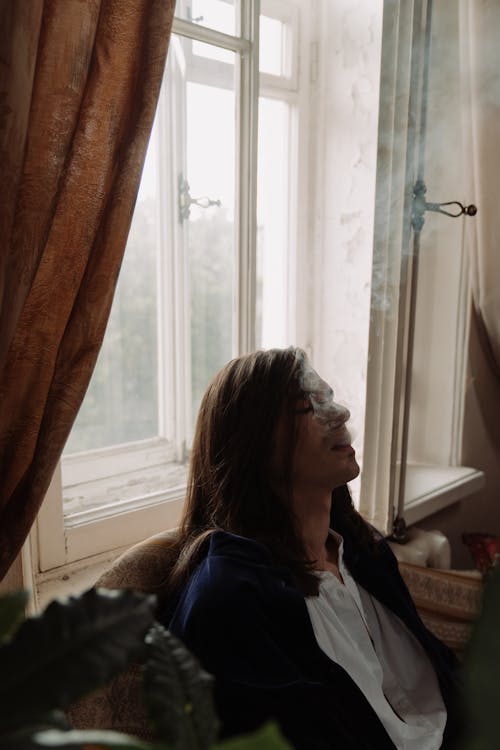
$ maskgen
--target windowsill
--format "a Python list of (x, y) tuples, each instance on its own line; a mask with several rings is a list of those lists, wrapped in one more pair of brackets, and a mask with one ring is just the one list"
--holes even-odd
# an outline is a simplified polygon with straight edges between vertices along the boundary
[(131, 545), (126, 546), (73, 563), (70, 563), (43, 573), (39, 573), (35, 576), (36, 594), (35, 611), (42, 611), (54, 598), (77, 595), (93, 586), (98, 578), (110, 567), (116, 558)]
[[(70, 525), (76, 539), (70, 539), (70, 553), (75, 546), (73, 558), (78, 561), (37, 575), (39, 603), (43, 606), (54, 596), (78, 591), (91, 584), (121, 550), (171, 524), (165, 510), (153, 501), (152, 492), (149, 498), (138, 497), (139, 485), (128, 476), (124, 480), (118, 495), (122, 500), (110, 506), (97, 501), (92, 508), (72, 514)], [(408, 527), (433, 514), (471, 495), (484, 485), (484, 472), (468, 467), (446, 467), (435, 465), (408, 465), (405, 519)], [(117, 527), (126, 522), (130, 512), (130, 535), (116, 540), (114, 552), (109, 552), (111, 537)], [(83, 548), (91, 534), (96, 554), (91, 554)], [(139, 522), (135, 522), (136, 513), (146, 500), (150, 500)], [(88, 483), (86, 488), (95, 492), (94, 501), (99, 497), (98, 486)], [(162, 490), (166, 495), (179, 493), (179, 487), (172, 487), (170, 491)], [(102, 533), (98, 535), (95, 523), (103, 524)], [(171, 504), (176, 513), (180, 500)], [(121, 517), (117, 523), (118, 517), (113, 513), (118, 513)], [(79, 486), (80, 494), (84, 487)]]
[(485, 478), (483, 472), (473, 468), (460, 466), (454, 467), (418, 464), (409, 464), (407, 468), (405, 502), (404, 514), (406, 523), (409, 526), (473, 494), (484, 485)]
[[(61, 489), (60, 476), (54, 479), (38, 516), (37, 539), (39, 546), (39, 569), (44, 573), (75, 563), (86, 565), (96, 556), (120, 548), (128, 547), (160, 530), (177, 526), (185, 500), (187, 465), (171, 462), (167, 464), (136, 469), (111, 477), (85, 482)], [(64, 515), (60, 513), (60, 499), (62, 494), (64, 501), (63, 507)]]
[(129, 511), (133, 511), (148, 505), (184, 496), (187, 477), (187, 464), (170, 462), (128, 471), (121, 471), (118, 475), (84, 482), (63, 488), (63, 496), (65, 523), (68, 527), (79, 525)]

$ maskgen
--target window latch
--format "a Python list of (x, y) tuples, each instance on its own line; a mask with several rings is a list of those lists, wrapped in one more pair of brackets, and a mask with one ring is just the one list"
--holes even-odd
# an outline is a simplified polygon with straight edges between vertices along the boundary
[(195, 23), (200, 23), (205, 20), (203, 15), (202, 15), (195, 17), (192, 16), (192, 10), (189, 6), (187, 9), (187, 18), (190, 22)]
[(220, 199), (214, 200), (205, 196), (197, 198), (192, 198), (190, 194), (190, 187), (188, 182), (181, 173), (178, 178), (178, 210), (179, 222), (182, 223), (190, 218), (190, 209), (191, 205), (195, 205), (205, 209), (214, 206), (220, 207), (221, 203)]
[[(425, 219), (424, 217), (426, 211), (436, 212), (454, 218), (464, 215), (473, 216), (477, 215), (477, 207), (473, 204), (466, 206), (458, 201), (453, 201), (438, 203), (426, 202), (425, 197), (427, 188), (425, 184), (422, 180), (418, 180), (415, 184), (413, 190), (413, 197), (411, 223), (412, 227), (415, 232), (420, 232), (423, 227)], [(443, 208), (451, 206), (457, 207), (451, 211)]]

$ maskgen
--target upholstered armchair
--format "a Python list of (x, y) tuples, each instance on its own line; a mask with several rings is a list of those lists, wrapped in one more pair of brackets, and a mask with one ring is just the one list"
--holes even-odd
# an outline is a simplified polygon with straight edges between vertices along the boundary
[[(136, 664), (113, 680), (104, 688), (95, 692), (73, 705), (69, 712), (69, 718), (75, 728), (92, 728), (109, 729), (134, 735), (145, 740), (154, 739), (154, 733), (147, 717), (142, 698), (141, 666)], [(164, 532), (155, 535), (133, 546), (116, 559), (110, 568), (102, 574), (96, 582), (95, 586), (112, 589), (132, 588), (145, 593), (155, 593), (164, 579), (168, 569), (169, 551), (172, 532)]]
[[(460, 655), (466, 645), (473, 623), (479, 612), (483, 581), (473, 573), (433, 569), (400, 562), (400, 569), (424, 622), (436, 635)], [(106, 687), (74, 705), (70, 712), (70, 719), (75, 727), (112, 729), (136, 735), (143, 739), (153, 739), (153, 733), (142, 704), (140, 665), (135, 665)], [(122, 554), (98, 580), (96, 586), (108, 588), (132, 588), (147, 593), (154, 593), (162, 583), (168, 568), (170, 542), (172, 538), (171, 532), (164, 532), (151, 537), (137, 544)]]
[(425, 567), (399, 561), (399, 568), (423, 621), (430, 630), (461, 657), (469, 639), (473, 625), (479, 614), (483, 587), (482, 576), (476, 571), (445, 570)]

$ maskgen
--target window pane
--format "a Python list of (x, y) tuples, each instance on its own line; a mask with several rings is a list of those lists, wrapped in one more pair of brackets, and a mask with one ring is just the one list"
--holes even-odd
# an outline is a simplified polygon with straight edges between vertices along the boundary
[(89, 388), (65, 448), (65, 454), (101, 448), (156, 436), (158, 432), (157, 361), (157, 301), (156, 296), (157, 238), (157, 208), (158, 198), (156, 172), (156, 132), (153, 131), (149, 147), (122, 267), (103, 344)]
[(188, 82), (187, 92), (187, 171), (191, 197), (220, 201), (220, 206), (203, 207), (192, 205), (186, 228), (187, 255), (189, 260), (190, 303), (192, 416), (194, 421), (202, 395), (211, 377), (232, 356), (235, 237), (234, 216), (235, 192), (235, 99), (234, 90)]
[(279, 76), (289, 74), (285, 69), (285, 42), (286, 38), (285, 34), (286, 28), (282, 21), (262, 15), (260, 15), (260, 21), (259, 66), (260, 72)]
[(239, 0), (178, 0), (175, 11), (175, 15), (180, 18), (191, 21), (227, 34), (234, 35), (239, 33), (239, 9), (240, 5)]
[(289, 215), (289, 137), (290, 105), (283, 101), (260, 97), (259, 102), (259, 131), (257, 221), (258, 225), (256, 282), (257, 286), (256, 305), (256, 343), (259, 348), (287, 346), (287, 304), (288, 270), (287, 258)]

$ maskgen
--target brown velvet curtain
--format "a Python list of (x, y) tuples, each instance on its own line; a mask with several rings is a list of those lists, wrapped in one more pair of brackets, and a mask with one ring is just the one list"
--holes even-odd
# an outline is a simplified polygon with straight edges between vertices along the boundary
[(175, 0), (0, 0), (0, 168), (1, 172), (0, 259), (0, 579), (4, 576), (19, 550), (38, 511), (89, 382), (103, 338), (132, 215), (165, 63)]

